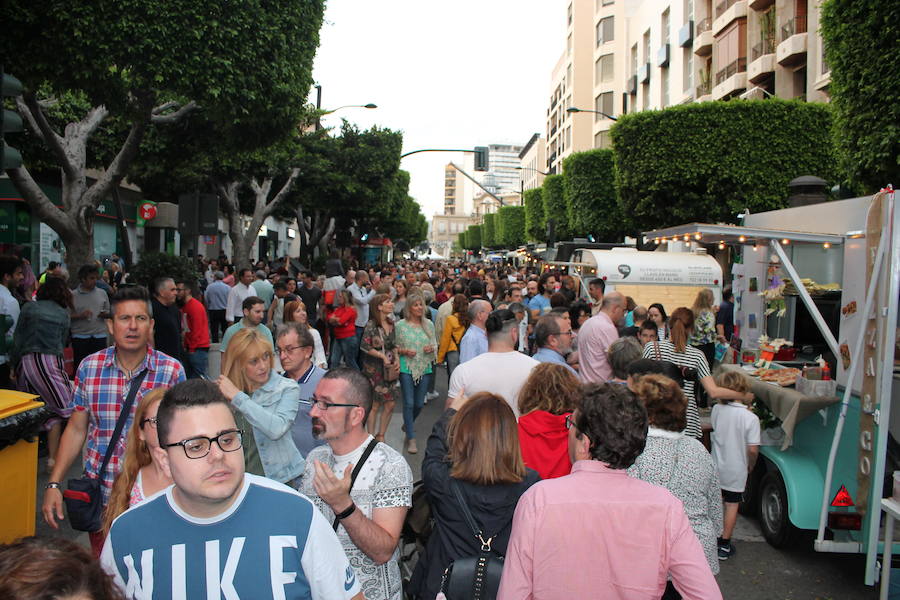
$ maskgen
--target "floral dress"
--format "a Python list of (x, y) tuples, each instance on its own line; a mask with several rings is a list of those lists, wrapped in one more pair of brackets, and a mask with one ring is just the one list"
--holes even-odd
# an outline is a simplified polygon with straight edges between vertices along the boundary
[(385, 366), (381, 358), (375, 357), (368, 354), (369, 350), (385, 351), (389, 356), (393, 355), (396, 360), (395, 327), (388, 333), (377, 324), (374, 320), (370, 320), (366, 325), (363, 332), (360, 345), (362, 360), (362, 370), (369, 380), (373, 387), (373, 400), (382, 402), (397, 401), (400, 396), (399, 380), (385, 381)]
[(716, 342), (715, 316), (710, 310), (703, 310), (695, 319), (694, 329), (689, 341), (692, 346), (701, 346)]

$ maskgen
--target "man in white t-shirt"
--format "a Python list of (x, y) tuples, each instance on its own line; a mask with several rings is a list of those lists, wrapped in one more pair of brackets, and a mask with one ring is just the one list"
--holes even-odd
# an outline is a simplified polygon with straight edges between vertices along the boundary
[[(355, 572), (367, 600), (402, 600), (402, 581), (399, 565), (399, 539), (405, 517), (410, 506), (413, 480), (410, 467), (400, 453), (384, 443), (375, 442), (365, 429), (366, 418), (371, 409), (372, 387), (365, 375), (356, 370), (345, 367), (331, 370), (323, 376), (316, 388), (310, 413), (313, 436), (326, 441), (326, 445), (314, 448), (309, 452), (299, 490), (310, 498), (326, 518), (334, 524), (341, 544)], [(358, 464), (360, 469), (354, 481), (351, 474)]]
[(154, 450), (174, 484), (119, 516), (112, 525), (101, 555), (101, 563), (128, 599), (179, 598), (330, 599), (363, 600), (359, 581), (330, 525), (308, 499), (288, 486), (244, 472), (243, 433), (237, 427), (230, 406), (214, 383), (195, 378), (168, 389), (159, 406), (156, 427), (161, 445)]
[(482, 391), (489, 392), (502, 396), (510, 406), (517, 417), (519, 416), (518, 403), (518, 394), (533, 369), (540, 363), (532, 358), (517, 351), (519, 331), (518, 322), (513, 312), (507, 309), (492, 311), (487, 320), (486, 327), (488, 338), (488, 352), (479, 355), (456, 368), (451, 376), (448, 395), (448, 404), (461, 393), (469, 396)]

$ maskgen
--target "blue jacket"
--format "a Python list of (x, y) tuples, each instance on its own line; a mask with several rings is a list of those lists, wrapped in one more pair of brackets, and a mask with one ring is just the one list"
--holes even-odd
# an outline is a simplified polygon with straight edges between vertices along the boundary
[(13, 337), (13, 347), (10, 354), (13, 368), (17, 365), (22, 356), (32, 353), (46, 354), (61, 357), (69, 334), (70, 318), (68, 311), (51, 300), (40, 300), (33, 302), (26, 302), (21, 311)]
[(291, 427), (298, 413), (300, 392), (298, 385), (295, 381), (281, 376), (273, 369), (268, 381), (250, 395), (240, 391), (232, 401), (233, 406), (240, 411), (252, 426), (257, 447), (266, 477), (282, 483), (288, 482), (302, 475), (305, 465), (305, 460), (298, 450), (291, 435)]

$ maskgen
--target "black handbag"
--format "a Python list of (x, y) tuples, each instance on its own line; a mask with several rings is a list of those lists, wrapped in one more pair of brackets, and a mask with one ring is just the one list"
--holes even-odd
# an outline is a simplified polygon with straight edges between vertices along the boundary
[(101, 487), (101, 481), (120, 437), (134, 400), (147, 371), (145, 368), (139, 375), (132, 379), (129, 392), (118, 418), (100, 469), (97, 478), (84, 477), (68, 480), (66, 489), (63, 493), (63, 497), (69, 517), (70, 523), (72, 528), (79, 531), (94, 532), (101, 531), (102, 525), (103, 501)]
[(485, 539), (482, 531), (476, 522), (467, 505), (457, 482), (451, 478), (450, 485), (459, 504), (463, 514), (477, 540), (481, 545), (480, 553), (476, 556), (460, 558), (452, 561), (445, 570), (441, 582), (441, 592), (450, 600), (494, 600), (497, 595), (502, 574), (504, 557), (491, 549), (491, 545), (495, 535)]

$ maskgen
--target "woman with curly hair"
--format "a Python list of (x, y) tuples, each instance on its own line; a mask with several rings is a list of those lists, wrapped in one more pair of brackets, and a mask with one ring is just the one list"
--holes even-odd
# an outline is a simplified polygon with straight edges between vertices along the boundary
[[(679, 386), (674, 380), (659, 374), (648, 374), (641, 377), (633, 386), (634, 393), (647, 409), (649, 425), (645, 449), (628, 470), (629, 475), (667, 489), (682, 502), (691, 526), (701, 544), (713, 574), (718, 574), (717, 538), (722, 531), (723, 515), (718, 475), (711, 456), (699, 441), (685, 435), (687, 399)], [(669, 582), (665, 598), (680, 598)]]
[(38, 291), (35, 302), (26, 302), (22, 308), (14, 334), (10, 357), (11, 368), (16, 375), (16, 384), (19, 391), (39, 395), (53, 415), (42, 425), (47, 434), (49, 457), (47, 461), (50, 470), (54, 466), (63, 424), (71, 414), (70, 406), (74, 391), (64, 367), (63, 352), (69, 335), (70, 321), (70, 311), (73, 305), (72, 294), (62, 277), (49, 276)]
[(534, 368), (519, 393), (518, 405), (521, 416), (518, 421), (518, 436), (525, 465), (537, 471), (543, 480), (570, 474), (571, 462), (568, 452), (568, 436), (565, 424), (566, 416), (571, 414), (581, 393), (579, 379), (564, 365), (549, 363), (542, 363)]
[(107, 534), (114, 519), (134, 505), (153, 495), (172, 484), (172, 479), (165, 472), (154, 450), (160, 446), (156, 429), (156, 417), (159, 404), (167, 388), (156, 388), (145, 395), (137, 405), (131, 427), (128, 432), (122, 470), (116, 477), (103, 518), (103, 533)]

